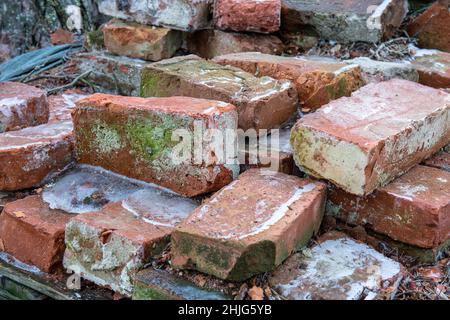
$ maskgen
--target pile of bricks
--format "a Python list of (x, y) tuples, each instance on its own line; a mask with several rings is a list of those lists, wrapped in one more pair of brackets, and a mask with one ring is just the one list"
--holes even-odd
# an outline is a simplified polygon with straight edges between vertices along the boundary
[[(85, 71), (101, 93), (86, 95), (75, 91), (48, 97), (41, 89), (18, 83), (0, 83), (0, 195), (30, 189), (30, 195), (14, 201), (6, 200), (0, 216), (0, 260), (14, 259), (47, 275), (71, 272), (97, 285), (134, 299), (229, 299), (227, 284), (213, 291), (178, 274), (192, 274), (234, 285), (268, 272), (267, 285), (279, 296), (289, 299), (370, 299), (393, 298), (406, 272), (405, 267), (362, 241), (337, 231), (319, 233), (324, 216), (347, 226), (365, 228), (371, 235), (420, 251), (422, 258), (435, 261), (450, 243), (450, 98), (450, 57), (444, 42), (430, 49), (427, 36), (436, 24), (421, 29), (419, 16), (411, 27), (421, 40), (413, 60), (407, 63), (378, 62), (365, 58), (342, 61), (306, 56), (281, 56), (283, 44), (278, 36), (313, 26), (320, 37), (344, 42), (361, 41), (374, 42), (388, 39), (397, 31), (407, 12), (407, 0), (332, 1), (220, 0), (160, 0), (151, 2), (99, 0), (99, 11), (114, 18), (86, 39), (88, 50), (72, 59), (80, 73)], [(253, 133), (256, 140), (240, 139), (238, 132)], [(428, 10), (441, 10), (437, 24), (449, 17), (436, 5)], [(258, 297), (275, 298), (270, 289)], [(152, 268), (163, 258), (166, 268)]]

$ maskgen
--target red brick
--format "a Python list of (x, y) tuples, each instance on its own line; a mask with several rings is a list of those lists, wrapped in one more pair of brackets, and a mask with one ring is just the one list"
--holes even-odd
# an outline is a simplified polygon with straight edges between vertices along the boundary
[(109, 52), (117, 55), (153, 61), (157, 61), (172, 57), (181, 46), (182, 40), (182, 32), (164, 28), (160, 28), (128, 22), (124, 22), (114, 19), (104, 26), (102, 30), (104, 37), (104, 45)]
[(48, 98), (49, 109), (50, 113), (49, 118), (49, 123), (59, 122), (66, 121), (71, 121), (71, 113), (75, 106), (76, 101), (86, 97), (87, 95), (83, 93), (79, 92), (73, 92), (69, 91), (59, 95), (53, 95)]
[(74, 34), (71, 32), (61, 28), (53, 32), (50, 36), (50, 40), (53, 45), (56, 45), (69, 44), (74, 42)]
[(436, 49), (448, 52), (450, 52), (450, 12), (448, 7), (436, 2), (424, 12), (416, 18), (409, 24), (407, 29), (409, 36), (418, 38), (418, 43), (420, 47), (425, 48)]
[[(237, 114), (234, 106), (222, 102), (184, 97), (158, 98), (136, 98), (96, 94), (78, 102), (73, 115), (77, 145), (77, 155), (79, 162), (101, 167), (129, 177), (158, 184), (186, 196), (193, 196), (214, 191), (219, 189), (233, 180), (235, 166), (217, 162), (212, 156), (200, 165), (190, 161), (179, 164), (172, 162), (172, 150), (178, 143), (170, 140), (174, 131), (180, 129), (192, 130), (195, 121), (199, 121), (208, 129), (223, 130), (228, 129), (235, 130), (237, 125)], [(204, 143), (203, 154), (214, 152), (214, 145)], [(158, 132), (164, 132), (163, 136), (158, 136)]]
[(233, 32), (226, 32), (218, 30), (203, 30), (187, 34), (186, 42), (188, 51), (203, 58), (210, 59), (220, 55), (242, 52), (258, 52), (278, 55), (283, 53), (284, 49), (283, 42), (275, 35), (241, 33)]
[(312, 109), (316, 109), (332, 100), (345, 96), (349, 96), (354, 91), (358, 89), (365, 84), (363, 80), (360, 68), (356, 65), (348, 66), (347, 64), (326, 58), (322, 59), (303, 57), (285, 57), (263, 54), (256, 52), (245, 52), (215, 57), (213, 61), (222, 65), (229, 65), (240, 68), (250, 73), (260, 76), (268, 76), (280, 80), (289, 80), (294, 84), (297, 90), (300, 102), (303, 108)]
[(315, 177), (327, 179), (348, 192), (359, 195), (366, 195), (385, 185), (435, 153), (450, 141), (449, 121), (450, 105), (450, 95), (441, 90), (438, 90), (405, 80), (394, 79), (389, 81), (367, 85), (351, 96), (338, 99), (299, 120), (292, 130), (291, 143), (297, 165)]
[(271, 33), (279, 30), (281, 21), (281, 0), (216, 0), (214, 4), (214, 17), (215, 25), (218, 29), (238, 31), (239, 32), (249, 32)]
[(435, 50), (424, 50), (417, 50), (413, 61), (411, 62), (413, 67), (418, 71), (419, 75), (419, 83), (432, 87), (437, 88), (450, 88), (450, 53), (443, 52)]
[(306, 244), (319, 228), (323, 213), (326, 187), (321, 183), (288, 175), (256, 169), (252, 169), (244, 173), (234, 182), (216, 193), (179, 225), (172, 234), (172, 265), (177, 268), (194, 269), (224, 279), (236, 281), (244, 280), (256, 274), (272, 270), (291, 254), (296, 249)]
[(4, 251), (12, 255), (19, 260), (23, 262), (37, 267), (44, 272), (54, 272), (61, 264), (65, 248), (64, 241), (64, 232), (66, 224), (73, 215), (67, 214), (59, 210), (53, 210), (42, 200), (40, 196), (36, 195), (6, 204), (0, 218), (0, 238), (4, 247)]
[(450, 173), (443, 170), (425, 166), (416, 166), (415, 168), (386, 186), (365, 197), (360, 197), (349, 194), (337, 188), (330, 187), (328, 198), (327, 212), (352, 225), (361, 225), (401, 242), (423, 248), (436, 248), (450, 238)]
[(67, 248), (64, 258), (64, 266), (85, 278), (99, 285), (108, 287), (125, 295), (131, 295), (132, 289), (131, 278), (155, 255), (160, 254), (170, 241), (170, 235), (174, 227), (188, 215), (198, 205), (195, 201), (152, 189), (140, 191), (121, 202), (106, 205), (101, 211), (82, 214), (71, 220), (66, 229), (66, 242)]
[(22, 128), (39, 125), (48, 122), (49, 112), (46, 95), (44, 91), (35, 87), (15, 82), (2, 82), (0, 85), (0, 133), (7, 131), (18, 130)]
[(450, 172), (450, 153), (448, 152), (443, 151), (439, 153), (428, 159), (423, 162), (424, 165), (437, 168), (440, 169)]
[(0, 134), (0, 190), (7, 191), (14, 191), (39, 186), (54, 175), (68, 166), (73, 160), (73, 144), (72, 123), (67, 121), (65, 122), (56, 122)]

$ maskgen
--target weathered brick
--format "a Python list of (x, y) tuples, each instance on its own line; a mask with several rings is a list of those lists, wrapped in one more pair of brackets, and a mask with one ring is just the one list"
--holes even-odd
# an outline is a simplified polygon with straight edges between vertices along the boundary
[(444, 170), (450, 172), (450, 153), (448, 152), (443, 151), (424, 161), (423, 164), (427, 166), (433, 167)]
[(38, 194), (6, 204), (0, 218), (0, 238), (3, 244), (4, 251), (12, 255), (16, 258), (23, 262), (37, 267), (44, 272), (52, 272), (61, 266), (62, 259), (65, 247), (64, 242), (64, 232), (66, 224), (73, 215), (67, 214), (60, 210), (51, 210)]
[(296, 254), (291, 257), (269, 277), (270, 286), (284, 297), (291, 300), (371, 300), (380, 297), (393, 298), (405, 273), (404, 267), (399, 263), (383, 255), (366, 245), (337, 232), (330, 232), (319, 238), (318, 243), (306, 252)]
[(450, 105), (450, 95), (444, 92), (405, 80), (394, 79), (376, 84), (370, 84), (355, 92), (350, 98), (345, 97), (334, 101), (323, 107), (316, 112), (305, 116), (297, 122), (292, 131), (291, 142), (296, 163), (306, 172), (316, 177), (327, 179), (348, 192), (359, 195), (369, 194), (376, 189), (385, 185), (435, 153), (450, 141), (449, 121)]
[(261, 129), (270, 129), (278, 127), (287, 120), (297, 109), (297, 96), (294, 88), (289, 81), (279, 81), (268, 77), (258, 78), (238, 68), (228, 66), (224, 66), (201, 59), (194, 55), (189, 55), (170, 59), (148, 65), (143, 72), (143, 77), (141, 91), (142, 96), (187, 96), (225, 101), (236, 106), (239, 116), (239, 128), (246, 130), (250, 128)]
[(210, 11), (213, 0), (197, 0), (193, 1), (185, 0), (154, 0), (150, 1), (134, 0), (99, 0), (99, 11), (105, 15), (136, 22), (149, 25), (160, 26), (166, 27), (172, 29), (187, 31), (192, 31), (200, 29), (204, 29), (210, 27), (211, 23)]
[(281, 22), (281, 0), (216, 0), (214, 4), (213, 16), (216, 28), (224, 30), (231, 30), (241, 32), (249, 32), (272, 33), (279, 30)]
[(349, 66), (331, 59), (323, 59), (303, 57), (283, 57), (258, 53), (259, 52), (246, 52), (215, 57), (213, 61), (222, 65), (229, 65), (240, 68), (255, 75), (268, 76), (281, 80), (290, 80), (295, 85), (303, 108), (316, 109), (332, 100), (344, 96), (348, 96), (354, 91), (360, 88), (364, 83), (361, 76), (361, 71), (357, 65)]
[(443, 52), (436, 50), (429, 50), (423, 49), (417, 51), (411, 64), (417, 70), (419, 74), (419, 83), (432, 87), (437, 88), (450, 88), (450, 53)]
[(227, 280), (244, 280), (256, 274), (272, 270), (291, 254), (296, 249), (306, 244), (319, 228), (322, 218), (326, 188), (323, 184), (309, 180), (283, 174), (256, 169), (252, 169), (244, 173), (234, 182), (216, 193), (179, 225), (172, 234), (172, 265), (177, 268), (194, 269)]
[(86, 94), (79, 92), (72, 91), (68, 91), (60, 95), (53, 95), (48, 98), (49, 112), (49, 123), (68, 121), (71, 121), (71, 111), (76, 107), (75, 102), (87, 96)]
[(48, 121), (49, 113), (48, 105), (45, 91), (25, 84), (14, 82), (2, 82), (0, 85), (0, 133), (10, 131), (17, 130), (28, 127), (46, 123)]
[(78, 107), (73, 113), (77, 146), (77, 157), (79, 162), (99, 166), (129, 177), (161, 185), (187, 196), (193, 196), (214, 191), (231, 182), (239, 165), (229, 165), (224, 161), (218, 162), (214, 156), (215, 144), (203, 141), (203, 162), (196, 163), (195, 159), (177, 163), (174, 156), (175, 148), (180, 142), (172, 140), (177, 130), (184, 129), (191, 133), (196, 121), (203, 125), (205, 131), (212, 132), (219, 130), (224, 133), (226, 129), (237, 130), (237, 114), (234, 106), (217, 101), (184, 97), (158, 98), (136, 98), (96, 94), (77, 102)]
[(321, 38), (343, 42), (352, 42), (356, 41), (375, 42), (388, 38), (394, 34), (400, 26), (408, 11), (408, 4), (407, 0), (346, 0), (324, 1), (302, 0), (282, 0), (282, 28), (288, 30), (302, 30), (314, 29)]
[(182, 42), (182, 32), (164, 28), (159, 28), (135, 23), (125, 22), (114, 19), (104, 26), (102, 30), (104, 37), (104, 45), (109, 52), (117, 55), (152, 61), (158, 61), (164, 59), (171, 58), (181, 46)]
[(383, 61), (378, 61), (365, 57), (361, 57), (353, 59), (344, 61), (342, 61), (351, 65), (357, 65), (361, 68), (364, 81), (367, 83), (376, 82), (387, 81), (393, 79), (402, 79), (411, 81), (418, 82), (419, 78), (418, 72), (408, 63), (387, 62)]
[(144, 67), (148, 62), (142, 60), (119, 56), (115, 56), (107, 53), (99, 52), (93, 53), (80, 53), (71, 59), (79, 74), (91, 72), (85, 77), (95, 85), (97, 91), (105, 93), (117, 94), (127, 96), (139, 96), (141, 79), (141, 73)]
[(198, 287), (192, 283), (183, 279), (166, 271), (147, 268), (136, 274), (133, 283), (134, 285), (133, 300), (227, 300), (230, 298), (221, 293), (209, 291)]
[(125, 295), (131, 295), (133, 291), (132, 278), (154, 255), (160, 254), (170, 241), (170, 234), (175, 226), (191, 212), (198, 204), (194, 201), (155, 188), (151, 190), (139, 191), (123, 201), (106, 205), (101, 211), (81, 214), (74, 218), (67, 224), (65, 236), (66, 249), (64, 257), (64, 267), (99, 285), (108, 287)]
[(409, 36), (417, 37), (419, 46), (423, 48), (437, 49), (443, 51), (450, 52), (450, 11), (448, 7), (436, 2), (424, 12), (416, 18), (409, 24), (407, 29)]
[(281, 54), (284, 49), (283, 43), (276, 35), (252, 34), (246, 33), (226, 32), (218, 30), (203, 30), (187, 34), (186, 41), (187, 50), (192, 53), (207, 59), (211, 59), (217, 56), (226, 54), (242, 52), (259, 52), (269, 54)]
[(425, 166), (417, 166), (407, 173), (384, 187), (365, 197), (361, 197), (349, 194), (342, 190), (334, 187), (330, 188), (328, 198), (327, 213), (336, 217), (352, 225), (361, 225), (387, 236), (392, 239), (422, 248), (434, 248), (439, 246), (450, 239), (450, 198), (449, 194), (450, 186), (450, 173), (445, 171)]
[(40, 185), (65, 168), (73, 161), (73, 151), (74, 145), (71, 122), (56, 122), (28, 128), (17, 131), (13, 131), (0, 134), (0, 190), (7, 191), (12, 191), (34, 187)]

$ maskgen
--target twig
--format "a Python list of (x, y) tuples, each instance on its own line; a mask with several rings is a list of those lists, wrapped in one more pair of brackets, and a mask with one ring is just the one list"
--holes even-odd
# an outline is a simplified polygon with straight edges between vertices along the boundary
[(51, 94), (51, 93), (65, 89), (73, 86), (79, 81), (83, 78), (88, 75), (93, 71), (90, 70), (76, 77), (73, 81), (68, 84), (58, 87), (51, 89), (47, 91), (47, 94)]

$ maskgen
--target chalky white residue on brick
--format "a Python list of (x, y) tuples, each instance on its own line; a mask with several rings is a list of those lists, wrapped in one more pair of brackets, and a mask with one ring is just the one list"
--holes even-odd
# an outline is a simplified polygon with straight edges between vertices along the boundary
[(417, 197), (420, 193), (425, 192), (429, 190), (427, 186), (421, 185), (417, 185), (401, 184), (403, 185), (396, 186), (397, 192), (393, 191), (389, 191), (388, 193), (395, 196), (399, 198), (405, 199), (409, 201), (413, 201), (415, 197)]
[[(347, 300), (357, 300), (361, 298), (365, 290), (375, 293), (380, 289), (384, 281), (392, 279), (401, 273), (401, 267), (399, 263), (382, 255), (378, 252), (364, 244), (359, 243), (349, 238), (342, 238), (334, 240), (328, 240), (312, 248), (302, 260), (304, 266), (294, 279), (287, 283), (276, 286), (276, 290), (284, 296), (291, 294), (291, 298), (303, 300), (312, 299), (311, 291), (315, 291), (325, 293), (334, 291), (339, 294), (343, 294)], [(375, 294), (370, 294), (366, 298), (373, 298)]]

